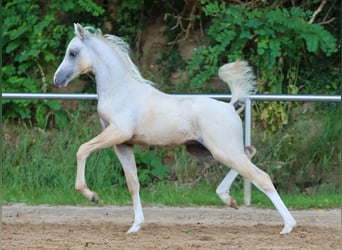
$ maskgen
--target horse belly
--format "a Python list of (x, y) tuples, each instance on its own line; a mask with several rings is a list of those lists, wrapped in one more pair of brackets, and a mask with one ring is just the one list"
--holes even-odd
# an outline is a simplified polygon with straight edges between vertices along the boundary
[(150, 120), (143, 126), (138, 127), (135, 132), (131, 140), (132, 144), (163, 146), (181, 145), (190, 140), (196, 139), (195, 132), (196, 132), (190, 121), (181, 121), (173, 119), (161, 119), (156, 120)]

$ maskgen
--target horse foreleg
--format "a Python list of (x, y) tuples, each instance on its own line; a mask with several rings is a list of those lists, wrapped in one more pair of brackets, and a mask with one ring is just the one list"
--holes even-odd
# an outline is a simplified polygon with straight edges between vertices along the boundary
[(135, 160), (134, 156), (133, 145), (122, 144), (120, 145), (114, 145), (114, 149), (122, 165), (125, 175), (129, 191), (132, 197), (133, 204), (134, 208), (134, 222), (132, 226), (127, 233), (133, 233), (138, 231), (141, 227), (144, 221), (144, 217), (141, 204), (139, 192), (140, 187)]
[[(233, 169), (232, 168), (222, 181), (217, 188), (216, 191), (217, 194), (220, 198), (227, 206), (232, 207), (236, 209), (238, 209), (238, 207), (237, 203), (235, 199), (229, 195), (229, 191), (232, 184), (238, 175), (238, 172), (237, 172)], [(250, 160), (252, 159), (256, 152), (256, 149), (252, 146), (245, 146), (244, 151), (247, 156)]]
[(116, 144), (119, 144), (128, 139), (130, 136), (124, 133), (113, 126), (109, 126), (103, 130), (100, 134), (89, 141), (81, 145), (76, 155), (77, 159), (77, 171), (75, 185), (75, 189), (77, 190), (89, 200), (93, 202), (98, 203), (98, 196), (95, 192), (90, 190), (87, 186), (85, 178), (85, 166), (87, 157), (94, 151), (98, 149), (108, 148)]

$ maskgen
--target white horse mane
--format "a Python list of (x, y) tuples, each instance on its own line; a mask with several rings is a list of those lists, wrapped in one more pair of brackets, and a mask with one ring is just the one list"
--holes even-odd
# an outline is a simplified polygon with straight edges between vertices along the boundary
[(142, 76), (138, 68), (134, 63), (130, 57), (130, 53), (131, 51), (127, 42), (125, 42), (123, 38), (113, 35), (107, 34), (103, 35), (102, 31), (93, 27), (89, 26), (83, 28), (89, 33), (89, 34), (101, 39), (108, 44), (109, 44), (112, 49), (118, 53), (129, 70), (130, 73), (133, 78), (139, 82), (148, 84), (153, 85), (153, 82), (150, 81), (142, 77)]

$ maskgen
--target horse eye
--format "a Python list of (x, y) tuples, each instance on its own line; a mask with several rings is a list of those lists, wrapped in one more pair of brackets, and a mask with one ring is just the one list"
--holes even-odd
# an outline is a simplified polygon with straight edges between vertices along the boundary
[(77, 56), (77, 52), (75, 51), (70, 51), (69, 54), (71, 57), (76, 57)]

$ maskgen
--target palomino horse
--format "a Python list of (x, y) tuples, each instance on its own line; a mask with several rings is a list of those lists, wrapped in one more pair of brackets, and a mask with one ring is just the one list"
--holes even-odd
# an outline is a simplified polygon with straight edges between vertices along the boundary
[(217, 189), (218, 196), (229, 206), (234, 206), (233, 200), (229, 195), (229, 188), (238, 173), (248, 179), (269, 197), (285, 222), (281, 234), (290, 233), (297, 223), (284, 204), (274, 186), (268, 174), (256, 167), (249, 159), (254, 153), (252, 148), (244, 148), (242, 122), (235, 108), (245, 101), (245, 97), (255, 91), (255, 82), (253, 73), (247, 62), (241, 61), (225, 64), (219, 68), (219, 77), (231, 88), (232, 96), (230, 103), (221, 102), (213, 99), (199, 96), (176, 96), (163, 93), (154, 88), (150, 82), (144, 79), (130, 58), (128, 45), (121, 39), (112, 35), (102, 36), (101, 31), (88, 28), (84, 28), (78, 24), (74, 24), (75, 36), (68, 45), (64, 59), (54, 75), (54, 84), (60, 86), (65, 86), (73, 79), (81, 74), (91, 71), (95, 74), (98, 98), (98, 112), (103, 129), (101, 133), (89, 141), (81, 145), (77, 153), (77, 171), (75, 188), (91, 201), (98, 203), (98, 197), (96, 193), (88, 188), (85, 179), (85, 167), (87, 156), (96, 150), (105, 148), (113, 147), (122, 165), (133, 202), (134, 212), (134, 222), (128, 233), (136, 232), (141, 228), (144, 218), (139, 193), (140, 187), (133, 150), (133, 144), (142, 145), (167, 146), (186, 145), (189, 152), (200, 158), (213, 158), (223, 164), (232, 168)]

